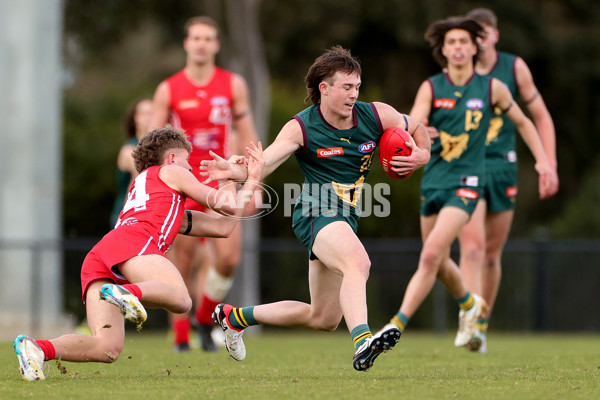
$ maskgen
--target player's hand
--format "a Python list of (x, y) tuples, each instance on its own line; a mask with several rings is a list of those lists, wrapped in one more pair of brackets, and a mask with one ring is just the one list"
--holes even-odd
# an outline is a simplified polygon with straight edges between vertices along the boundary
[(424, 166), (429, 162), (430, 156), (430, 152), (417, 146), (412, 137), (411, 140), (406, 142), (407, 147), (411, 149), (411, 156), (393, 156), (390, 162), (391, 170), (399, 175), (403, 175), (414, 172), (416, 170)]
[(548, 162), (539, 162), (535, 164), (535, 168), (539, 175), (538, 180), (538, 190), (540, 199), (545, 199), (553, 196), (558, 188), (558, 176), (555, 170), (549, 166)]
[(436, 127), (431, 126), (427, 125), (429, 124), (429, 121), (427, 117), (422, 123), (426, 129), (428, 133), (432, 144), (433, 144), (434, 140), (435, 139), (439, 137), (439, 132)]
[(231, 179), (231, 171), (229, 162), (213, 152), (214, 151), (209, 151), (209, 153), (214, 160), (202, 160), (199, 167), (200, 172), (200, 176), (204, 176), (208, 178), (202, 183), (208, 183), (212, 181), (215, 181)]
[(248, 165), (248, 160), (246, 157), (239, 155), (233, 155), (229, 158), (228, 162), (232, 164), (240, 164), (246, 166)]
[(262, 144), (259, 140), (258, 146), (251, 142), (249, 147), (246, 147), (246, 150), (250, 156), (248, 160), (248, 180), (256, 181), (260, 181), (266, 163), (264, 159)]

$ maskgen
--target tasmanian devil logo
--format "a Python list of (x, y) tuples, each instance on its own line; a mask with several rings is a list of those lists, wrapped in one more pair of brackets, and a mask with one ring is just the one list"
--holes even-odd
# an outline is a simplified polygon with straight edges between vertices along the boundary
[(373, 141), (369, 141), (371, 142), (368, 142), (361, 144), (358, 148), (361, 153), (369, 153), (373, 151), (376, 147), (377, 146), (375, 142)]

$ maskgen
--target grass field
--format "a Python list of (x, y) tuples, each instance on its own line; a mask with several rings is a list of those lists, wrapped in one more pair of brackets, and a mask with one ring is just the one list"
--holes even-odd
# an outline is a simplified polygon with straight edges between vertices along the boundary
[(18, 372), (18, 363), (9, 342), (0, 343), (0, 399), (143, 399), (368, 399), (537, 399), (600, 399), (600, 335), (493, 335), (489, 343), (490, 352), (485, 355), (473, 354), (453, 347), (453, 338), (408, 331), (393, 351), (379, 357), (371, 371), (364, 373), (354, 371), (351, 364), (352, 349), (349, 337), (341, 333), (299, 333), (295, 330), (282, 333), (270, 332), (245, 338), (249, 356), (242, 362), (233, 361), (223, 350), (215, 354), (206, 354), (197, 350), (184, 354), (172, 354), (170, 342), (165, 334), (128, 332), (125, 348), (119, 360), (112, 365), (62, 363), (66, 370), (64, 374), (59, 371), (56, 361), (51, 361), (47, 381), (23, 382)]

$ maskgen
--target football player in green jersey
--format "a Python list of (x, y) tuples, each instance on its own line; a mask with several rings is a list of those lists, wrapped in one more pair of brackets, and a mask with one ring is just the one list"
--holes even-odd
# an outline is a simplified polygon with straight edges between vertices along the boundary
[[(309, 255), (309, 283), (311, 302), (284, 301), (252, 307), (236, 308), (226, 304), (217, 305), (214, 316), (225, 332), (227, 349), (235, 360), (245, 359), (246, 351), (241, 336), (245, 327), (260, 324), (307, 328), (328, 331), (335, 330), (343, 317), (350, 332), (354, 345), (353, 367), (360, 371), (368, 370), (377, 356), (393, 347), (400, 337), (400, 330), (394, 326), (372, 336), (367, 320), (366, 284), (370, 268), (369, 256), (356, 234), (358, 198), (372, 161), (375, 149), (383, 132), (390, 127), (400, 127), (411, 134), (413, 140), (408, 143), (413, 153), (408, 157), (395, 156), (392, 163), (394, 172), (404, 174), (426, 165), (430, 157), (430, 140), (425, 127), (384, 103), (364, 103), (357, 100), (361, 83), (361, 67), (357, 60), (345, 49), (335, 46), (316, 59), (306, 77), (308, 99), (314, 104), (298, 114), (283, 127), (274, 141), (263, 153), (266, 161), (265, 174), (271, 173), (294, 153), (305, 178), (303, 190), (294, 210), (293, 225), (294, 232), (307, 247)], [(211, 161), (203, 161), (204, 174), (211, 179), (243, 178), (247, 173), (241, 164), (230, 164), (218, 159)], [(317, 195), (324, 187), (331, 196), (320, 200)]]
[[(509, 119), (502, 114), (494, 116), (488, 130), (486, 142), (486, 178), (482, 196), (469, 222), (461, 232), (459, 237), (461, 258), (460, 265), (463, 280), (469, 290), (481, 294), (489, 306), (488, 315), (478, 321), (476, 338), (467, 346), (471, 351), (487, 352), (486, 334), (489, 320), (497, 295), (501, 278), (501, 255), (509, 233), (514, 214), (515, 202), (518, 189), (516, 146), (515, 139), (516, 129)], [(535, 84), (530, 70), (524, 60), (519, 57), (506, 53), (497, 51), (495, 46), (499, 38), (496, 15), (490, 10), (485, 8), (478, 8), (469, 12), (466, 16), (480, 23), (486, 31), (486, 36), (480, 40), (480, 54), (474, 67), (478, 74), (495, 77), (506, 84), (514, 98), (521, 96), (537, 127), (547, 158), (553, 170), (553, 183), (547, 192), (540, 193), (541, 198), (551, 197), (558, 191), (558, 183), (554, 124), (542, 97)]]
[(482, 183), (485, 164), (484, 150), (487, 125), (493, 109), (497, 106), (513, 121), (533, 153), (537, 162), (536, 167), (540, 174), (540, 193), (548, 190), (551, 169), (534, 126), (514, 102), (510, 93), (503, 83), (496, 79), (483, 77), (475, 74), (474, 63), (478, 53), (477, 38), (484, 36), (483, 28), (475, 21), (459, 17), (454, 17), (437, 21), (428, 27), (425, 37), (432, 46), (434, 57), (446, 71), (424, 81), (418, 91), (410, 114), (416, 121), (429, 122), (429, 132), (433, 140), (431, 159), (425, 168), (421, 189), (422, 204), (421, 211), (421, 226), (423, 245), (417, 270), (409, 282), (403, 301), (398, 312), (385, 327), (396, 326), (403, 329), (431, 290), (437, 276), (459, 303), (459, 329), (455, 341), (457, 347), (465, 346), (475, 333), (475, 324), (478, 318), (485, 313), (485, 302), (478, 296), (468, 291), (462, 281), (459, 268), (450, 257), (450, 246), (467, 222), (477, 203)]

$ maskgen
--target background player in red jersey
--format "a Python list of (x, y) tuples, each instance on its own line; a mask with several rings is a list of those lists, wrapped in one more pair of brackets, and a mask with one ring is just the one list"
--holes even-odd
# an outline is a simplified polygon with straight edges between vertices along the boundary
[[(185, 313), (192, 307), (192, 301), (180, 273), (165, 255), (177, 233), (198, 236), (224, 237), (232, 232), (258, 184), (264, 165), (261, 143), (247, 149), (251, 157), (247, 161), (249, 175), (241, 190), (247, 193), (237, 198), (236, 183), (222, 182), (221, 189), (217, 190), (201, 183), (190, 173), (191, 168), (187, 160), (192, 147), (181, 130), (165, 128), (152, 131), (142, 138), (133, 155), (139, 172), (130, 189), (127, 202), (121, 212), (116, 226), (86, 256), (81, 269), (82, 292), (91, 335), (69, 334), (50, 340), (36, 340), (20, 334), (13, 344), (19, 361), (21, 375), (26, 380), (45, 380), (44, 362), (55, 358), (65, 361), (110, 363), (116, 361), (124, 346), (124, 317), (137, 324), (139, 329), (147, 315), (144, 307), (163, 308), (174, 313)], [(201, 204), (227, 214), (215, 215), (184, 210), (185, 198), (189, 196)], [(228, 162), (215, 156), (219, 162)]]
[[(237, 136), (236, 141), (242, 150), (252, 141), (256, 142), (257, 138), (250, 109), (248, 89), (246, 82), (241, 76), (216, 66), (215, 59), (220, 48), (218, 25), (209, 17), (201, 16), (192, 18), (185, 24), (185, 36), (183, 46), (186, 53), (186, 67), (161, 83), (157, 88), (154, 98), (154, 112), (151, 127), (163, 127), (169, 122), (185, 131), (193, 145), (190, 160), (194, 175), (198, 176), (198, 169), (201, 160), (212, 159), (208, 152), (212, 151), (225, 159), (230, 155), (230, 135), (234, 124)], [(215, 306), (225, 298), (232, 284), (232, 278), (241, 257), (241, 225), (227, 239), (213, 240), (214, 259), (211, 266), (206, 263), (211, 254), (202, 240), (181, 236), (176, 238), (171, 259), (181, 272), (190, 291), (194, 292), (192, 285), (192, 269), (197, 248), (203, 247), (201, 266), (209, 269), (204, 287), (196, 305), (195, 319), (198, 323), (203, 350), (216, 351), (216, 347), (210, 335), (213, 325), (211, 314)], [(175, 351), (189, 351), (189, 333), (191, 326), (189, 315), (171, 315), (175, 336)], [(203, 211), (203, 207), (189, 199), (185, 208)], [(238, 149), (233, 149), (233, 153), (238, 153)]]

